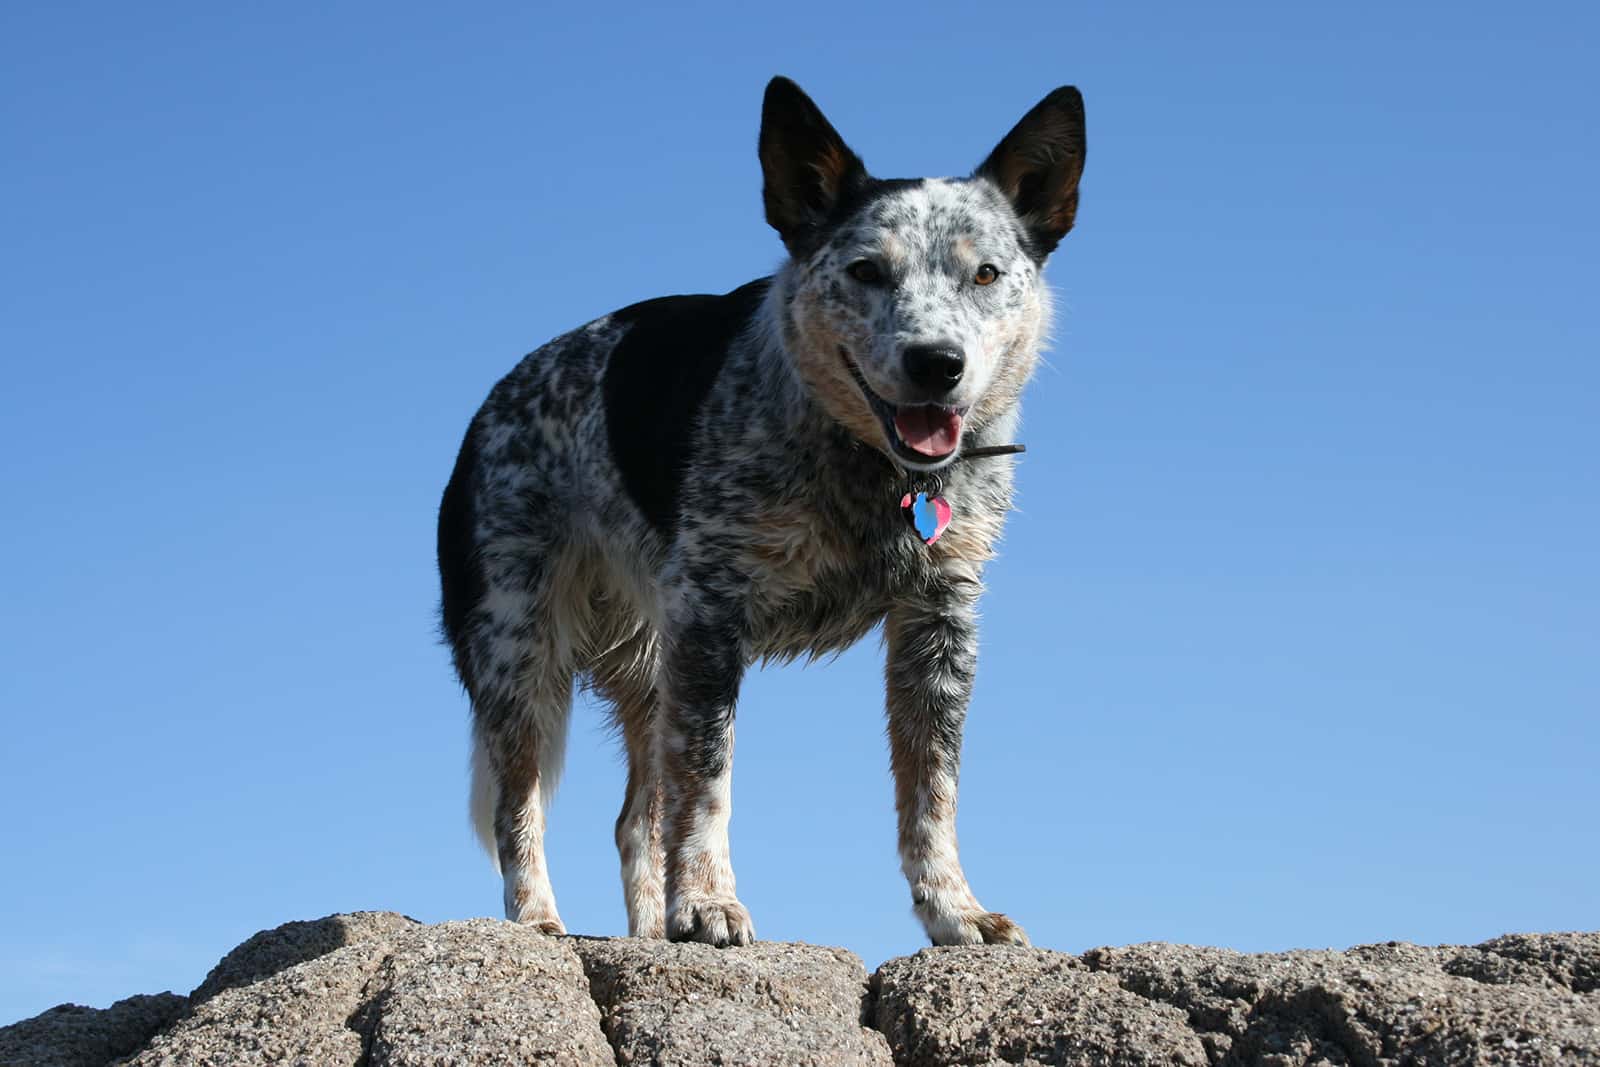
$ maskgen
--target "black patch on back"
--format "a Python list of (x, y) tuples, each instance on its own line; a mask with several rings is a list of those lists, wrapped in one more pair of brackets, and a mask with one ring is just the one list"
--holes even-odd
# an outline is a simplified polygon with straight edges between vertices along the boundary
[(477, 424), (475, 418), (467, 430), (451, 476), (443, 494), (438, 517), (437, 552), (441, 583), (441, 623), (444, 634), (451, 646), (457, 673), (470, 693), (474, 688), (469, 672), (467, 620), (484, 598), (487, 588), (476, 557), (474, 536), (476, 521), (472, 481), (477, 465), (477, 448), (474, 436)]
[(611, 452), (629, 496), (653, 526), (669, 537), (676, 524), (680, 491), (699, 411), (726, 358), (729, 346), (755, 315), (771, 281), (762, 278), (722, 296), (704, 295), (670, 296), (636, 304), (615, 313), (612, 320), (628, 329), (611, 354), (603, 375), (603, 395)]

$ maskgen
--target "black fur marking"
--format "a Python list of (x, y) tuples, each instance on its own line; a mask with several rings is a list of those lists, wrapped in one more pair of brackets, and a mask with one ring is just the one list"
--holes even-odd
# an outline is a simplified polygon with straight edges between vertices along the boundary
[(677, 634), (677, 649), (670, 667), (678, 727), (684, 732), (684, 768), (702, 780), (715, 778), (726, 772), (729, 755), (728, 735), (731, 728), (744, 667), (740, 627), (732, 622), (694, 621)]
[(475, 527), (476, 515), (472, 482), (478, 459), (474, 433), (477, 424), (475, 419), (467, 430), (439, 509), (437, 553), (442, 588), (441, 623), (444, 634), (450, 644), (457, 673), (469, 692), (475, 687), (470, 668), (467, 620), (486, 595), (485, 581), (476, 563)]
[(792, 254), (801, 259), (815, 250), (818, 235), (843, 199), (868, 179), (865, 167), (814, 103), (794, 82), (780, 76), (772, 79), (764, 97), (758, 150), (763, 172), (763, 200), (767, 218)]
[(609, 446), (629, 496), (653, 527), (669, 537), (676, 525), (683, 474), (690, 459), (700, 409), (738, 333), (748, 326), (764, 298), (771, 279), (759, 279), (727, 294), (664, 297), (631, 306), (615, 313), (612, 320), (628, 330), (609, 358), (602, 380)]

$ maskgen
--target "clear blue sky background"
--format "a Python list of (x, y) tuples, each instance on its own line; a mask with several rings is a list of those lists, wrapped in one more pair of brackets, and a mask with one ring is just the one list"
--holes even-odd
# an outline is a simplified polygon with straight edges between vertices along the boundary
[[(1049, 269), (1062, 312), (1053, 353), (1029, 392), (1020, 503), (992, 577), (963, 784), (963, 853), (979, 896), (1060, 950), (1160, 938), (1261, 950), (1393, 939), (1469, 942), (1507, 931), (1599, 927), (1600, 369), (1596, 9), (1590, 4), (1050, 4), (910, 7), (895, 15), (862, 3), (785, 5), (7, 4), (1, 16), (0, 270), (0, 686), (5, 752), (0, 783), (0, 1023), (50, 1006), (194, 985), (223, 951), (259, 928), (347, 909), (392, 908), (429, 921), (496, 913), (501, 893), (465, 819), (467, 708), (434, 635), (433, 516), (463, 427), (494, 380), (547, 337), (622, 304), (671, 291), (723, 291), (771, 270), (782, 251), (761, 217), (755, 143), (761, 87), (777, 71), (798, 78), (880, 175), (965, 174), (1038, 97), (1062, 82), (1085, 90), (1091, 146), (1079, 226)], [(826, 665), (752, 676), (740, 712), (733, 837), (740, 888), (762, 936), (846, 945), (872, 964), (922, 945), (897, 868), (875, 644)], [(576, 933), (625, 930), (611, 835), (623, 771), (592, 707), (581, 707), (548, 844), (563, 917)]]

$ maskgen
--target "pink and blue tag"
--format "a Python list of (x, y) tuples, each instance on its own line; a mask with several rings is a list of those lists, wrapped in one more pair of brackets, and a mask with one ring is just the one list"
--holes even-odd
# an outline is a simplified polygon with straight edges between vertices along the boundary
[(914, 495), (908, 492), (901, 501), (902, 512), (917, 534), (926, 544), (931, 545), (937, 541), (952, 520), (952, 508), (941, 496), (930, 496), (924, 492), (919, 492)]

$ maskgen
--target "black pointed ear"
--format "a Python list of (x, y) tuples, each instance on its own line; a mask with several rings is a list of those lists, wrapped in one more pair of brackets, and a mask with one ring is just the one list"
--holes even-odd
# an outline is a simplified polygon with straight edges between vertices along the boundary
[(775, 76), (766, 88), (758, 148), (764, 176), (763, 197), (767, 219), (793, 255), (800, 256), (810, 251), (823, 224), (828, 221), (841, 201), (865, 183), (868, 177), (860, 159), (852, 152), (810, 98), (791, 79)]
[(1060, 87), (1044, 98), (1005, 136), (974, 175), (992, 181), (1010, 201), (1033, 240), (1037, 258), (1043, 262), (1073, 225), (1078, 201), (1078, 186), (1085, 158), (1084, 106), (1080, 92), (1074, 87)]

